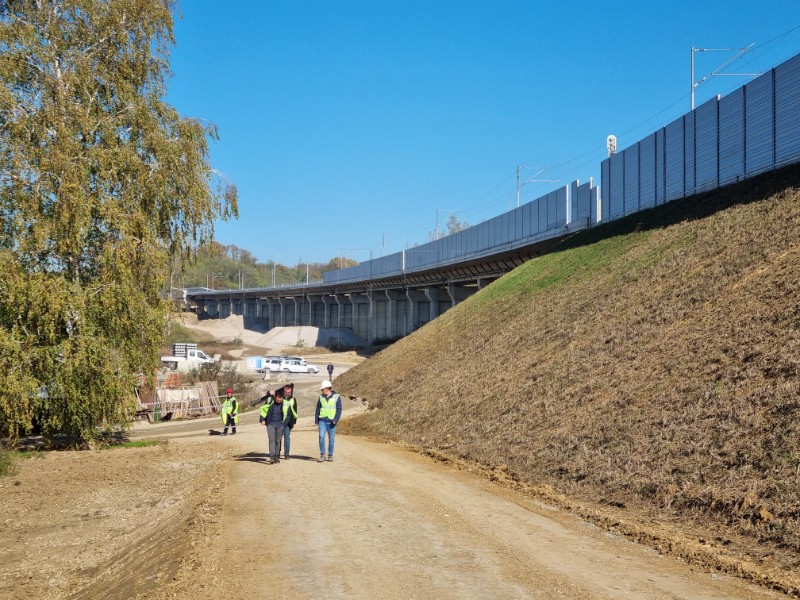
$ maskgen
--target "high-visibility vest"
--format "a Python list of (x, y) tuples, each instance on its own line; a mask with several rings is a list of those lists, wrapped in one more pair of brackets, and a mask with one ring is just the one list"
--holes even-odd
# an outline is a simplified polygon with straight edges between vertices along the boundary
[(298, 417), (296, 406), (296, 398), (293, 396), (284, 400), (284, 409), (283, 416), (285, 421), (286, 416), (288, 412), (289, 408), (291, 408), (292, 414), (295, 421)]
[(327, 418), (331, 421), (335, 420), (336, 413), (336, 405), (339, 398), (339, 394), (335, 393), (330, 398), (326, 398), (324, 395), (320, 395), (319, 400), (320, 404), (319, 419)]
[[(294, 397), (289, 400), (284, 399), (284, 401), (282, 404), (282, 418), (285, 423), (288, 412), (290, 407), (292, 408), (292, 413), (296, 420), (297, 414), (296, 409), (294, 406)], [(274, 403), (274, 399), (270, 399), (262, 406), (259, 412), (262, 419), (266, 419), (270, 408)]]
[(227, 424), (227, 419), (228, 415), (232, 415), (234, 419), (234, 423), (238, 423), (238, 403), (233, 395), (231, 398), (226, 398), (222, 405), (220, 413), (223, 424)]

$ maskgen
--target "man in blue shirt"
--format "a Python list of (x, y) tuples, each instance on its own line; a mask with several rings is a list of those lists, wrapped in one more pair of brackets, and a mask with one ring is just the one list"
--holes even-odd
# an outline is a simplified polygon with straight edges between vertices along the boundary
[(334, 450), (335, 428), (341, 416), (342, 410), (342, 405), (341, 400), (338, 394), (332, 390), (332, 383), (328, 380), (323, 380), (320, 386), (321, 392), (317, 403), (315, 415), (315, 423), (319, 428), (319, 435), (320, 457), (317, 462), (323, 462), (326, 460), (325, 451), (325, 437), (328, 436), (327, 461), (332, 463), (333, 459)]

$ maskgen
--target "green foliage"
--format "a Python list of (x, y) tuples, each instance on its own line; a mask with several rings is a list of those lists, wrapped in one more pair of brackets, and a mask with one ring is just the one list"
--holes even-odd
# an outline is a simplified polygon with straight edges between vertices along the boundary
[(208, 161), (208, 137), (216, 138), (215, 128), (182, 117), (163, 100), (171, 40), (173, 0), (110, 0), (92, 3), (76, 0), (0, 3), (0, 307), (0, 436), (15, 438), (36, 429), (48, 437), (63, 433), (77, 442), (95, 437), (97, 424), (122, 425), (133, 415), (135, 375), (156, 366), (168, 308), (159, 293), (167, 279), (171, 256), (191, 254), (191, 249), (212, 239), (214, 219), (236, 215), (236, 188), (218, 184)]
[(3, 448), (0, 448), (0, 477), (11, 475), (15, 473), (14, 457), (12, 452)]
[(189, 263), (183, 264), (178, 287), (206, 287), (216, 289), (236, 289), (240, 285), (245, 288), (260, 287), (268, 287), (272, 285), (274, 268), (275, 285), (303, 283), (308, 275), (309, 281), (320, 281), (324, 271), (330, 271), (357, 265), (357, 260), (341, 257), (335, 257), (326, 263), (313, 262), (308, 264), (300, 262), (293, 266), (270, 262), (261, 263), (249, 252), (234, 245), (224, 246), (216, 242), (212, 242), (198, 250), (196, 259)]
[(165, 443), (165, 442), (157, 440), (130, 440), (122, 442), (107, 444), (99, 447), (102, 449), (133, 448), (147, 447), (159, 445)]

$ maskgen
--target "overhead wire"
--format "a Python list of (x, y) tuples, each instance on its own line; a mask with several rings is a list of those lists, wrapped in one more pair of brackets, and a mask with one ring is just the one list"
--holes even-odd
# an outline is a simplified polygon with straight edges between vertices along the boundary
[[(556, 178), (564, 177), (596, 161), (606, 154), (607, 148), (603, 145), (598, 145), (552, 167), (547, 167), (545, 172)], [(461, 214), (462, 220), (466, 220), (494, 206), (501, 200), (507, 200), (513, 195), (516, 199), (516, 190), (496, 196), (487, 202), (482, 201), (516, 175), (515, 169), (495, 186), (474, 200), (460, 207), (454, 214)], [(641, 129), (647, 124), (674, 108), (678, 104), (685, 101), (690, 94), (686, 93), (677, 98), (669, 104), (642, 121), (622, 132), (620, 136), (627, 136)], [(743, 58), (758, 52), (764, 53), (768, 50), (770, 45), (800, 29), (800, 24), (764, 42), (759, 44), (752, 50), (733, 61), (726, 68), (730, 66)], [(415, 228), (413, 234), (424, 230), (425, 234), (430, 233), (427, 229)], [(727, 92), (737, 88), (741, 85), (734, 84)], [(525, 197), (530, 196), (530, 189), (541, 186), (532, 185)], [(571, 164), (584, 158), (588, 159), (575, 165)], [(392, 237), (398, 237), (401, 233)], [(663, 126), (665, 122), (658, 126)], [(409, 235), (412, 230), (408, 230)]]

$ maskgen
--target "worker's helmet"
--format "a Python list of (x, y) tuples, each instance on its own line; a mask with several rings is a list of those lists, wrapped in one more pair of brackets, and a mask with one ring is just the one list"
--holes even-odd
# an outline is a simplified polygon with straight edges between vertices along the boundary
[(320, 385), (320, 388), (321, 390), (327, 388), (332, 388), (332, 383), (328, 380), (323, 380)]
[(233, 389), (229, 388), (226, 391), (226, 393), (230, 395), (231, 394), (233, 394)]

